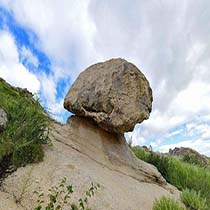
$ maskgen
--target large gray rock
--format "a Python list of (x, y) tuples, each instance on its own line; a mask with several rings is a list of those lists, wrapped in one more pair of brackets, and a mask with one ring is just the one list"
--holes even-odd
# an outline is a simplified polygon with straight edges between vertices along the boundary
[(143, 73), (133, 64), (119, 58), (120, 59), (112, 59), (105, 62), (94, 64), (82, 72), (73, 84), (65, 98), (64, 103), (64, 107), (71, 112), (76, 114), (76, 115), (88, 117), (92, 118), (98, 125), (109, 132), (122, 133), (133, 130), (135, 125), (142, 122), (143, 120), (148, 119), (152, 108), (152, 92), (149, 83)]
[(0, 131), (2, 131), (6, 128), (7, 122), (8, 121), (6, 112), (1, 108), (0, 109)]

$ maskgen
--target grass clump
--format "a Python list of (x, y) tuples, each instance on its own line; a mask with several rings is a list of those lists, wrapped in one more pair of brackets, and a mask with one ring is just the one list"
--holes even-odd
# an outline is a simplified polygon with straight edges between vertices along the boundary
[(182, 201), (189, 210), (209, 210), (210, 208), (210, 206), (208, 206), (207, 201), (206, 199), (201, 196), (200, 192), (197, 192), (193, 190), (191, 190), (187, 189), (183, 191), (181, 195), (181, 199)]
[(168, 180), (170, 171), (169, 172), (170, 162), (170, 158), (166, 157), (167, 156), (162, 156), (156, 153), (151, 151), (151, 152), (146, 151), (142, 149), (140, 149), (133, 147), (133, 149), (132, 149), (137, 157), (142, 160), (156, 166), (159, 171), (167, 181), (169, 181), (171, 180)]
[(19, 167), (24, 165), (28, 163), (37, 162), (43, 159), (43, 153), (41, 145), (49, 143), (48, 132), (49, 120), (48, 116), (45, 111), (40, 105), (38, 100), (34, 99), (33, 95), (28, 92), (28, 91), (12, 87), (4, 81), (5, 80), (0, 79), (0, 106), (7, 113), (8, 119), (7, 129), (0, 133), (0, 163), (7, 156), (11, 156), (11, 162), (15, 167)]
[(154, 202), (152, 210), (185, 210), (185, 208), (184, 208), (176, 201), (168, 197), (163, 196), (161, 199), (157, 200)]
[[(37, 195), (37, 206), (33, 209), (36, 210), (62, 210), (67, 208), (67, 206), (69, 210), (91, 210), (88, 206), (88, 202), (90, 198), (94, 196), (96, 191), (100, 186), (99, 184), (95, 185), (92, 182), (90, 187), (86, 190), (85, 195), (84, 197), (79, 198), (77, 203), (75, 203), (71, 202), (71, 198), (73, 193), (74, 193), (74, 190), (72, 185), (68, 185), (66, 177), (64, 177), (58, 185), (51, 188), (47, 191), (49, 192), (47, 196), (42, 192), (36, 192), (38, 191), (33, 192)], [(45, 203), (46, 199), (48, 201)]]
[(151, 210), (186, 210), (184, 209), (191, 210), (208, 210), (210, 209), (207, 203), (207, 200), (201, 196), (200, 192), (197, 192), (193, 190), (185, 189), (181, 194), (181, 200), (183, 204), (184, 207), (182, 207), (180, 203), (168, 197), (163, 196), (163, 197), (158, 200), (155, 201), (153, 205), (153, 209)]

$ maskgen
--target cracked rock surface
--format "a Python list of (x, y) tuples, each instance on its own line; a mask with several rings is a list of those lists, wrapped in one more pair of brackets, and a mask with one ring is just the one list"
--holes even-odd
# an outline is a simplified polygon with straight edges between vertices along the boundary
[(77, 115), (92, 118), (99, 126), (108, 131), (116, 133), (122, 133), (132, 131), (135, 125), (149, 118), (149, 115), (152, 109), (152, 89), (151, 89), (148, 81), (142, 72), (133, 64), (123, 59), (119, 58), (117, 59), (113, 59), (100, 63), (91, 66), (81, 73), (69, 90), (64, 101), (64, 107), (69, 111)]
[(167, 183), (155, 167), (136, 158), (126, 143), (123, 135), (110, 133), (99, 127), (94, 121), (81, 117), (76, 116), (68, 118), (68, 124), (62, 125), (52, 122), (50, 137), (52, 141), (53, 147), (44, 146), (45, 157), (43, 162), (22, 167), (5, 179), (0, 189), (0, 210), (23, 210), (32, 210), (35, 204), (36, 198), (32, 192), (42, 190), (47, 194), (47, 190), (58, 183), (63, 177), (67, 177), (68, 181), (73, 184), (75, 191), (75, 196), (71, 199), (76, 200), (84, 194), (84, 190), (88, 188), (91, 182), (100, 184), (101, 186), (96, 193), (94, 197), (90, 199), (89, 207), (94, 210), (137, 210), (141, 209), (148, 210), (152, 210), (153, 201), (164, 195), (172, 197), (176, 199), (179, 197), (179, 191), (174, 187)]

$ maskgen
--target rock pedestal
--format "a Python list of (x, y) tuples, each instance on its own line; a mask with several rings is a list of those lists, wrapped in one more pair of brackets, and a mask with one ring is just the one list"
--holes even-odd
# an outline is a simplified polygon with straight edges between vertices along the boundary
[(89, 202), (90, 209), (101, 210), (137, 210), (141, 209), (148, 210), (152, 210), (153, 202), (164, 195), (178, 199), (179, 195), (179, 191), (174, 187), (167, 183), (155, 167), (138, 159), (129, 148), (123, 134), (124, 132), (133, 130), (136, 123), (139, 123), (148, 118), (152, 107), (152, 91), (146, 78), (134, 65), (122, 59), (113, 59), (103, 63), (99, 63), (92, 66), (82, 72), (70, 89), (65, 99), (64, 105), (66, 109), (77, 115), (70, 117), (64, 126), (53, 121), (51, 122), (50, 137), (53, 147), (44, 146), (44, 161), (40, 163), (28, 165), (19, 169), (4, 180), (0, 192), (0, 210), (12, 209), (16, 210), (23, 209), (27, 210), (35, 209), (37, 197), (32, 192), (41, 190), (48, 195), (48, 189), (60, 182), (65, 177), (74, 185), (75, 189), (74, 197), (72, 197), (72, 203), (78, 202), (79, 198), (83, 197), (91, 183), (99, 183), (101, 187)]
[[(4, 180), (2, 187), (4, 193), (0, 191), (0, 210), (18, 209), (32, 210), (36, 203), (36, 197), (33, 192), (43, 190), (47, 195), (47, 190), (58, 183), (63, 177), (67, 177), (68, 182), (73, 184), (75, 190), (73, 202), (77, 202), (78, 198), (83, 197), (86, 189), (90, 186), (91, 182), (95, 183), (99, 183), (101, 187), (97, 191), (94, 197), (90, 199), (89, 205), (92, 210), (137, 210), (141, 209), (148, 210), (152, 210), (153, 201), (164, 195), (172, 197), (176, 199), (179, 197), (179, 192), (172, 186), (167, 184), (155, 167), (136, 158), (126, 143), (123, 136), (110, 133), (101, 128), (96, 124), (86, 118), (78, 117), (71, 117), (66, 125), (60, 125), (52, 122), (50, 134), (53, 146), (53, 148), (45, 147), (45, 154), (44, 161), (38, 164), (32, 164), (19, 169)], [(15, 203), (14, 198), (20, 199), (20, 203)]]

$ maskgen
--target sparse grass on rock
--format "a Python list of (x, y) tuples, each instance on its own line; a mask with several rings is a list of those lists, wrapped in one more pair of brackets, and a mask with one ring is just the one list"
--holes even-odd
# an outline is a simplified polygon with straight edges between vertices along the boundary
[(72, 202), (71, 199), (74, 192), (74, 188), (71, 184), (67, 184), (67, 179), (65, 176), (56, 186), (52, 186), (48, 191), (49, 192), (47, 196), (42, 192), (36, 192), (38, 191), (33, 192), (37, 195), (37, 206), (33, 209), (36, 210), (63, 210), (68, 208), (70, 210), (91, 210), (88, 205), (88, 202), (91, 197), (93, 197), (100, 186), (99, 184), (94, 185), (96, 184), (91, 183), (91, 185), (86, 191), (84, 196), (78, 199), (78, 202)]
[(6, 83), (4, 80), (0, 79), (0, 107), (7, 113), (8, 119), (7, 129), (0, 133), (0, 163), (7, 157), (11, 157), (10, 161), (15, 167), (19, 167), (29, 163), (41, 161), (43, 158), (42, 144), (46, 144), (49, 143), (48, 132), (49, 118), (45, 111), (41, 106), (38, 101), (39, 100), (34, 99), (33, 95), (26, 90), (15, 88)]
[(161, 197), (160, 199), (155, 201), (153, 205), (153, 209), (151, 210), (208, 210), (210, 209), (208, 205), (207, 200), (201, 196), (200, 192), (197, 192), (193, 190), (185, 189), (181, 194), (181, 200), (183, 204), (182, 207), (180, 202), (174, 200), (169, 197), (164, 197), (166, 196)]
[(163, 197), (160, 199), (155, 201), (153, 205), (153, 209), (151, 210), (184, 210), (186, 209), (182, 207), (179, 202), (176, 201), (168, 197)]

